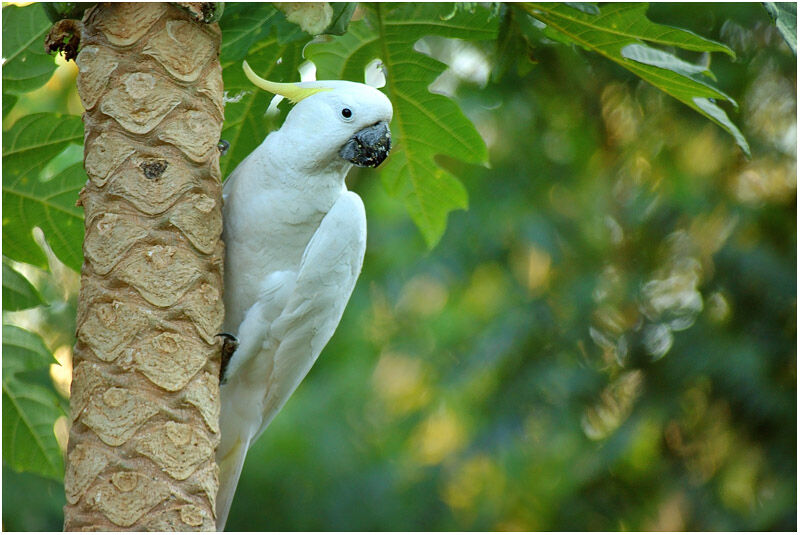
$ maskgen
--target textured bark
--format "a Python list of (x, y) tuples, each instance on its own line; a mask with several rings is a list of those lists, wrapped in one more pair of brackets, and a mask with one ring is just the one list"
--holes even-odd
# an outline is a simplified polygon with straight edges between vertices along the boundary
[(72, 424), (67, 454), (65, 530), (129, 530), (146, 531), (213, 530), (218, 477), (214, 454), (219, 438), (219, 342), (216, 337), (223, 319), (222, 289), (221, 190), (217, 144), (223, 119), (222, 80), (218, 57), (220, 32), (217, 26), (193, 22), (188, 14), (165, 3), (98, 4), (84, 14), (77, 86), (85, 108), (85, 166), (90, 179), (79, 197), (85, 211), (85, 236), (71, 405)]

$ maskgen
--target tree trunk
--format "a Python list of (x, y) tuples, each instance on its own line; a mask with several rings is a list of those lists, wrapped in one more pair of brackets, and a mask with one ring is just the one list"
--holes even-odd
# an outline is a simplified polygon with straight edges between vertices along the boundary
[(131, 530), (144, 531), (213, 530), (218, 477), (214, 454), (219, 438), (219, 344), (216, 336), (223, 320), (222, 287), (223, 249), (218, 141), (223, 117), (221, 66), (218, 58), (220, 35), (218, 25), (195, 22), (186, 12), (165, 3), (99, 3), (84, 15), (77, 84), (85, 111), (85, 166), (90, 179), (79, 197), (85, 211), (84, 263), (81, 276), (66, 476), (65, 530)]

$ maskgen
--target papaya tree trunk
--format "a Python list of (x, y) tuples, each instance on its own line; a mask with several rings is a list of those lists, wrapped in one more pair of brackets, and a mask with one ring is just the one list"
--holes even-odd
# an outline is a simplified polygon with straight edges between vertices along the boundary
[(85, 166), (89, 179), (79, 199), (85, 210), (84, 261), (81, 274), (71, 405), (71, 420), (65, 479), (65, 530), (115, 530), (158, 531), (213, 530), (218, 477), (214, 456), (219, 437), (219, 343), (216, 337), (223, 319), (222, 286), (223, 252), (218, 142), (223, 118), (222, 81), (219, 59), (220, 32), (217, 25), (197, 22), (186, 12), (166, 3), (99, 3), (83, 15), (77, 85), (85, 111)]

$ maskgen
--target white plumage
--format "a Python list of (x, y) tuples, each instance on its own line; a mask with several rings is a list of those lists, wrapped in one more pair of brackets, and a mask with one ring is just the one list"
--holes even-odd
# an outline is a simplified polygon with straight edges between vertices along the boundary
[[(278, 131), (274, 132), (236, 168), (224, 185), (225, 297), (226, 314), (225, 330), (237, 336), (240, 345), (230, 360), (221, 389), (221, 440), (216, 457), (220, 468), (220, 488), (216, 504), (218, 530), (224, 527), (247, 450), (274, 418), (312, 366), (337, 327), (361, 269), (366, 243), (366, 220), (362, 199), (346, 189), (344, 178), (353, 164), (377, 166), (389, 151), (388, 123), (393, 113), (389, 100), (375, 88), (351, 82), (331, 81), (281, 85), (273, 84), (267, 88), (299, 101)], [(244, 66), (251, 80), (263, 87), (259, 80)]]

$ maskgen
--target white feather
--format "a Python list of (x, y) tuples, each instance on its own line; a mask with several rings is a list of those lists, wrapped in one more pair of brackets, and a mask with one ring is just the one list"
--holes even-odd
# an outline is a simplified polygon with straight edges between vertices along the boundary
[(227, 374), (230, 378), (221, 388), (222, 410), (220, 421), (222, 437), (217, 456), (221, 471), (220, 488), (217, 500), (218, 528), (224, 527), (247, 450), (270, 423), (305, 376), (336, 329), (353, 289), (362, 265), (366, 240), (366, 221), (362, 202), (356, 194), (346, 191), (336, 202), (309, 243), (297, 274), (290, 271), (275, 272), (268, 277), (260, 298), (248, 311), (238, 333), (240, 346), (230, 364)]
[[(224, 185), (225, 295), (226, 314), (225, 330), (236, 334), (240, 344), (227, 367), (226, 383), (221, 386), (221, 439), (216, 458), (220, 468), (220, 488), (217, 500), (217, 528), (224, 528), (247, 451), (287, 401), (312, 366), (337, 327), (361, 269), (366, 243), (366, 219), (362, 199), (345, 188), (344, 178), (352, 165), (338, 157), (338, 150), (355, 132), (391, 117), (391, 104), (381, 92), (367, 86), (346, 82), (332, 82), (335, 90), (319, 93), (300, 102), (290, 113), (281, 129), (269, 135), (261, 145), (240, 164)], [(353, 120), (344, 121), (338, 115), (344, 105), (354, 110)]]

